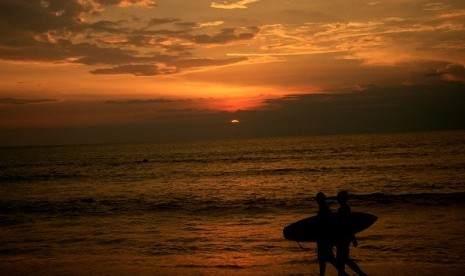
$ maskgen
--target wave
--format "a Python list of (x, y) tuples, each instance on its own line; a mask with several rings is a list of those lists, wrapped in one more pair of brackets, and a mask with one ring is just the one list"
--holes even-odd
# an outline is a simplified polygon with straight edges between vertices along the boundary
[(78, 165), (70, 167), (60, 167), (30, 168), (20, 169), (9, 167), (4, 170), (0, 170), (0, 183), (5, 184), (22, 183), (72, 181), (80, 182), (87, 181), (98, 181), (102, 182), (110, 180), (120, 182), (150, 181), (170, 178), (174, 175), (180, 179), (184, 178), (189, 179), (193, 177), (212, 177), (217, 178), (220, 183), (222, 178), (227, 177), (241, 178), (239, 177), (250, 177), (297, 176), (302, 175), (325, 174), (330, 175), (334, 173), (367, 173), (371, 175), (394, 175), (402, 173), (421, 173), (425, 171), (459, 172), (464, 164), (457, 164), (441, 165), (435, 164), (407, 165), (403, 164), (397, 165), (349, 165), (327, 166), (271, 167), (257, 168), (249, 163), (246, 165), (228, 166), (223, 163), (220, 170), (215, 166), (202, 166), (186, 169), (186, 164), (182, 163), (174, 167), (159, 166), (155, 165), (150, 161), (141, 160), (119, 165)]
[(418, 204), (420, 205), (433, 203), (442, 204), (465, 203), (465, 192), (452, 192), (450, 193), (417, 193), (395, 194), (374, 193), (370, 194), (362, 195), (352, 195), (351, 201), (360, 204), (388, 204), (409, 203)]
[[(165, 200), (145, 198), (96, 198), (85, 197), (59, 201), (45, 200), (34, 201), (20, 200), (6, 200), (0, 201), (0, 213), (5, 215), (28, 214), (61, 215), (72, 216), (113, 215), (146, 212), (179, 212), (189, 214), (202, 214), (211, 216), (235, 213), (248, 213), (252, 214), (289, 212), (298, 211), (308, 208), (309, 202), (313, 202), (313, 197), (287, 198), (267, 198), (263, 197), (232, 199), (202, 199), (191, 197), (179, 197)], [(465, 192), (456, 192), (454, 193), (388, 194), (378, 193), (359, 195), (352, 195), (351, 206), (390, 206), (398, 204), (429, 205), (448, 205), (465, 203)], [(12, 219), (4, 220), (2, 224), (10, 222), (17, 223), (22, 220)], [(334, 197), (329, 197), (329, 203), (336, 201)]]

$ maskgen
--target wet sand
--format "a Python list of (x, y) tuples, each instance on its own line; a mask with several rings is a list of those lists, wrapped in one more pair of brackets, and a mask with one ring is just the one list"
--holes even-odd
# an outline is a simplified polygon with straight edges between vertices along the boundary
[[(168, 275), (244, 275), (318, 275), (318, 265), (315, 254), (315, 245), (311, 243), (303, 244), (310, 252), (303, 252), (292, 242), (283, 240), (279, 227), (286, 219), (277, 222), (273, 229), (277, 229), (275, 240), (285, 243), (280, 252), (262, 256), (256, 252), (240, 252), (240, 255), (224, 254), (208, 260), (198, 254), (189, 254), (176, 257), (161, 255), (154, 256), (144, 255), (136, 255), (123, 251), (104, 254), (87, 254), (69, 251), (66, 255), (51, 251), (49, 256), (45, 255), (40, 257), (24, 252), (20, 254), (4, 254), (0, 260), (0, 275)], [(358, 235), (360, 246), (351, 250), (351, 255), (368, 275), (407, 275), (465, 275), (465, 262), (463, 262), (463, 227), (465, 227), (465, 208), (463, 204), (436, 206), (415, 206), (409, 205), (393, 205), (389, 208), (375, 207), (368, 210), (380, 216), (374, 226)], [(327, 275), (337, 275), (336, 270), (328, 264)], [(414, 239), (405, 233), (415, 235)], [(356, 205), (354, 209), (360, 210)], [(349, 271), (350, 275), (356, 275)]]
[[(26, 258), (14, 259), (10, 258), (0, 261), (0, 271), (2, 275), (162, 275), (166, 276), (175, 275), (238, 275), (242, 276), (263, 275), (318, 275), (318, 267), (316, 263), (310, 263), (307, 265), (284, 267), (286, 266), (272, 266), (267, 268), (245, 269), (232, 267), (228, 268), (168, 268), (170, 267), (163, 268), (151, 263), (151, 259), (121, 259), (110, 256), (106, 258), (87, 259), (84, 257), (79, 257), (72, 259), (62, 259), (58, 258), (50, 259), (24, 259)], [(364, 264), (363, 267), (366, 273), (370, 275), (377, 275), (382, 276), (395, 275), (399, 276), (406, 275), (442, 275), (455, 276), (464, 275), (465, 271), (465, 267), (460, 265), (419, 264), (421, 263), (410, 264), (399, 262), (380, 263)], [(337, 275), (334, 268), (330, 267), (327, 271), (327, 276)]]
[[(82, 252), (72, 252), (70, 247), (65, 255), (51, 250), (48, 255), (34, 256), (25, 251), (19, 254), (5, 252), (0, 260), (0, 275), (169, 275), (241, 275), (245, 276), (260, 275), (318, 275), (318, 264), (316, 259), (314, 242), (303, 244), (310, 252), (301, 251), (295, 243), (283, 240), (280, 228), (290, 218), (280, 218), (271, 229), (278, 229), (268, 235), (272, 238), (269, 242), (273, 251), (263, 255), (259, 252), (239, 252), (235, 254), (226, 253), (208, 258), (196, 253), (175, 256), (134, 254), (129, 247), (127, 252), (122, 251), (105, 254), (93, 254), (90, 247), (88, 254)], [(351, 255), (365, 272), (371, 275), (407, 275), (465, 275), (465, 263), (463, 259), (463, 230), (465, 226), (465, 206), (460, 204), (437, 206), (414, 206), (409, 204), (389, 206), (391, 208), (375, 207), (367, 209), (353, 208), (359, 211), (370, 211), (379, 216), (379, 220), (371, 227), (358, 235), (359, 247), (351, 249)], [(328, 264), (327, 275), (337, 275), (336, 270)], [(279, 247), (272, 243), (280, 243)], [(256, 231), (262, 228), (258, 225)]]

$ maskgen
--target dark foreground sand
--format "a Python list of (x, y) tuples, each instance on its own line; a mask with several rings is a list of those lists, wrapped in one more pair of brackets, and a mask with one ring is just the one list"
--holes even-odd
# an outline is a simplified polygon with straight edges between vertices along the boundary
[[(372, 212), (379, 215), (380, 219), (372, 228), (359, 236), (360, 246), (350, 252), (363, 270), (370, 275), (388, 276), (392, 275), (397, 276), (436, 275), (444, 276), (465, 275), (465, 261), (463, 253), (463, 236), (465, 207), (461, 204), (448, 205), (432, 207), (428, 206), (400, 206), (396, 208), (373, 208)], [(314, 251), (310, 254), (300, 251), (289, 251), (298, 245), (291, 243), (285, 251), (283, 245), (276, 246), (283, 254), (265, 255), (263, 260), (244, 251), (239, 261), (234, 260), (234, 255), (220, 255), (217, 263), (209, 262), (205, 259), (195, 260), (196, 253), (172, 256), (131, 255), (134, 251), (129, 248), (126, 252), (121, 250), (117, 253), (96, 254), (90, 248), (87, 254), (82, 251), (73, 252), (73, 247), (65, 248), (68, 254), (58, 254), (59, 250), (51, 251), (50, 255), (34, 256), (27, 252), (0, 255), (0, 276), (7, 275), (112, 275), (158, 275), (162, 276), (193, 275), (219, 276), (234, 275), (244, 276), (267, 275), (294, 275), (318, 275), (319, 270)], [(333, 267), (328, 266), (327, 275), (337, 275)], [(402, 240), (406, 233), (412, 233), (416, 236)], [(281, 240), (280, 232), (277, 232), (275, 240)], [(405, 247), (412, 251), (394, 251)], [(365, 247), (369, 242), (377, 248)], [(314, 250), (314, 245), (306, 245), (310, 250)], [(372, 240), (379, 236), (383, 237), (380, 241)], [(5, 236), (0, 235), (0, 243)], [(402, 228), (394, 227), (403, 224)]]
[[(276, 266), (244, 269), (235, 267), (213, 268), (165, 267), (151, 263), (149, 259), (127, 259), (123, 260), (118, 258), (89, 259), (79, 258), (73, 259), (23, 259), (8, 258), (0, 260), (0, 274), (3, 275), (161, 275), (165, 276), (176, 275), (239, 275), (243, 276), (262, 275), (318, 275), (318, 266), (313, 263), (307, 265), (293, 266)], [(397, 262), (379, 263), (363, 264), (363, 269), (370, 275), (379, 275), (381, 276), (394, 275), (398, 276), (405, 275), (411, 276), (416, 275), (465, 275), (465, 265), (424, 264), (416, 263), (412, 264)], [(334, 268), (329, 267), (326, 275), (336, 275)]]

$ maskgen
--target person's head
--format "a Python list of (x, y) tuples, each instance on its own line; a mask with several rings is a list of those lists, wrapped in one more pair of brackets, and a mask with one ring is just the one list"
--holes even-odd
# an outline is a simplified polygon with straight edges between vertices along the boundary
[(337, 195), (337, 201), (341, 204), (343, 204), (347, 202), (349, 194), (348, 193), (348, 192), (344, 190), (345, 191), (340, 191)]
[(324, 193), (322, 192), (318, 192), (315, 198), (316, 202), (319, 204), (324, 204), (326, 200), (326, 197)]

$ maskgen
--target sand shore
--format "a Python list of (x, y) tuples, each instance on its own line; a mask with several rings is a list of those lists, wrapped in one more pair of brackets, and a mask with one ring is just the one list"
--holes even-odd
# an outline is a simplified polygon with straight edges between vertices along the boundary
[[(77, 256), (74, 258), (69, 258), (63, 259), (58, 259), (54, 258), (46, 259), (37, 259), (33, 258), (29, 259), (9, 257), (0, 261), (0, 274), (5, 275), (121, 275), (162, 275), (166, 276), (175, 275), (238, 275), (242, 276), (257, 275), (318, 275), (318, 266), (313, 263), (307, 265), (285, 266), (275, 265), (268, 267), (251, 267), (245, 268), (230, 266), (232, 267), (185, 267), (165, 266), (154, 263), (149, 259), (122, 259), (117, 257), (113, 258), (81, 258)], [(464, 275), (465, 271), (465, 264), (423, 264), (417, 263), (411, 264), (399, 262), (386, 262), (384, 263), (362, 263), (363, 270), (370, 275), (386, 276), (391, 275), (401, 276), (422, 275)], [(327, 272), (327, 276), (336, 275), (334, 268), (330, 267)]]

